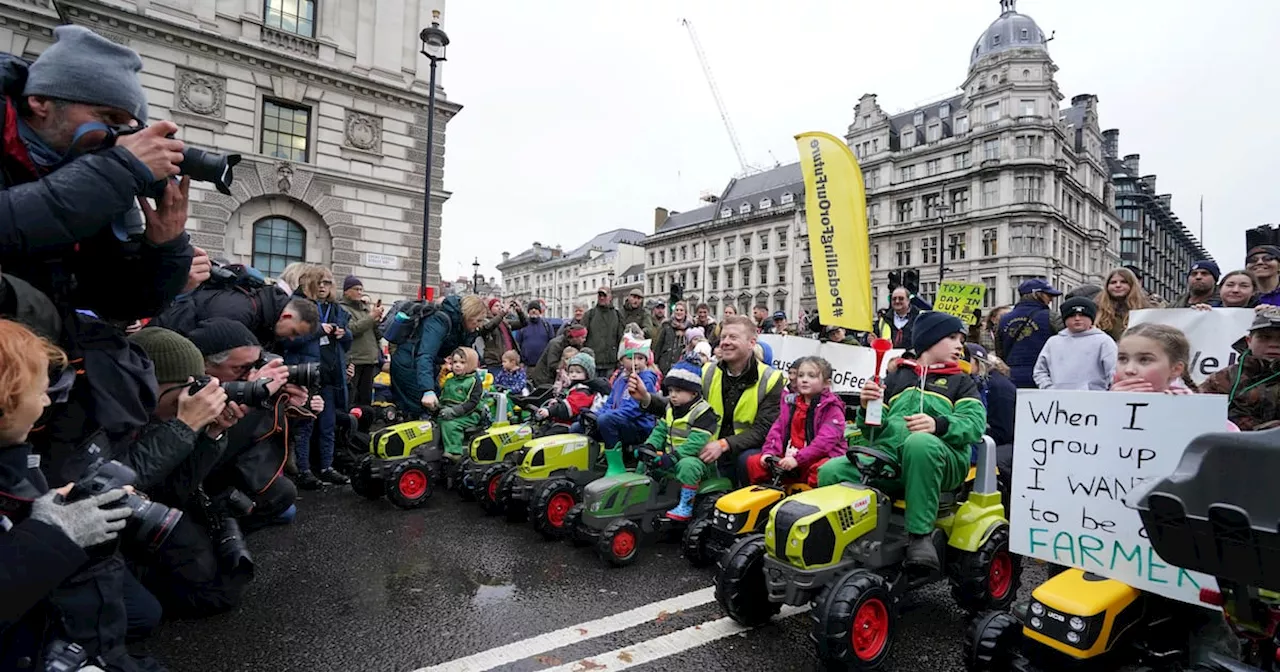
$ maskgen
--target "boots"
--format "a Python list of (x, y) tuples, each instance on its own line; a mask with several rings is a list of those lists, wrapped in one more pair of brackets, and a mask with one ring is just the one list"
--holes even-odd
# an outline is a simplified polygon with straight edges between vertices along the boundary
[(680, 501), (676, 508), (668, 511), (666, 515), (668, 519), (678, 521), (688, 521), (693, 515), (693, 504), (697, 491), (697, 486), (684, 485), (681, 489)]
[(605, 449), (604, 454), (607, 464), (606, 477), (613, 476), (627, 472), (623, 457), (623, 450), (620, 443), (613, 448)]
[(940, 571), (941, 567), (937, 552), (932, 540), (932, 534), (918, 535), (912, 534), (906, 552), (905, 565), (910, 566), (924, 568), (934, 571)]

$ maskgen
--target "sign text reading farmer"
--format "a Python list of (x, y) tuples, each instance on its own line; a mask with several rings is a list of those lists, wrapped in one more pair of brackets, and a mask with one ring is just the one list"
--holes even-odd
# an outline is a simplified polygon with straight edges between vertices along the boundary
[(1214, 586), (1213, 578), (1168, 565), (1151, 547), (1137, 512), (1126, 507), (1122, 499), (1143, 480), (1164, 477), (1174, 470), (1188, 442), (1202, 433), (1223, 431), (1226, 421), (1225, 397), (1214, 395), (1170, 395), (1143, 393), (1019, 390), (1011, 505), (1011, 551), (1106, 576), (1140, 589), (1198, 605), (1200, 586)]

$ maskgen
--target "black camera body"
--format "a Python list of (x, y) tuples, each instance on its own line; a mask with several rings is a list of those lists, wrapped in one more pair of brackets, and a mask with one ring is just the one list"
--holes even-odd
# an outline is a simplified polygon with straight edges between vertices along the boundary
[[(186, 146), (183, 151), (183, 161), (179, 164), (180, 170), (179, 174), (187, 176), (194, 180), (212, 183), (219, 192), (225, 195), (230, 195), (230, 186), (234, 179), (233, 170), (242, 160), (241, 154), (223, 154)], [(108, 143), (112, 146), (118, 137), (138, 132), (147, 127), (144, 125), (112, 129), (112, 137)], [(162, 198), (166, 184), (166, 180), (160, 180), (149, 187), (145, 195), (154, 199)], [(170, 133), (169, 138), (175, 137)]]
[(201, 507), (206, 526), (213, 542), (220, 567), (225, 571), (234, 575), (245, 575), (252, 577), (255, 565), (246, 543), (237, 518), (253, 512), (254, 502), (250, 497), (237, 489), (230, 487), (213, 497), (208, 496), (201, 486), (197, 499)]
[[(253, 381), (231, 381), (219, 383), (227, 395), (229, 403), (237, 403), (252, 407), (263, 407), (274, 395), (269, 391), (267, 378)], [(208, 376), (202, 376), (193, 381), (188, 387), (189, 395), (197, 393), (212, 381)]]
[[(182, 511), (148, 499), (136, 493), (127, 493), (123, 499), (113, 504), (108, 508), (127, 507), (131, 511), (122, 538), (132, 539), (152, 554), (162, 547), (183, 515)], [(132, 469), (116, 461), (97, 459), (86, 471), (86, 475), (78, 481), (64, 499), (68, 502), (74, 502), (133, 484), (137, 477)]]
[[(286, 366), (288, 373), (288, 383), (293, 384), (308, 390), (316, 389), (320, 382), (319, 362), (311, 362)], [(264, 351), (263, 355), (254, 366), (260, 369), (272, 360), (281, 359), (278, 355), (271, 354)]]
[(61, 640), (54, 640), (45, 655), (45, 672), (70, 672), (84, 668), (89, 659), (87, 651), (78, 644)]

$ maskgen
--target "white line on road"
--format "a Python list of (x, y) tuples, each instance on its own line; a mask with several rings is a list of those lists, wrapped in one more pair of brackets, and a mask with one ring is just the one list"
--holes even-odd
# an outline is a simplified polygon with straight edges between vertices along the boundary
[[(751, 629), (726, 617), (693, 626), (630, 646), (547, 669), (540, 672), (614, 672), (653, 662)], [(785, 606), (775, 620), (779, 620), (807, 612), (810, 605), (795, 607)]]
[(481, 672), (505, 665), (543, 653), (591, 639), (621, 631), (688, 609), (714, 602), (714, 586), (699, 590), (649, 604), (627, 611), (547, 633), (437, 665), (418, 669), (413, 672)]

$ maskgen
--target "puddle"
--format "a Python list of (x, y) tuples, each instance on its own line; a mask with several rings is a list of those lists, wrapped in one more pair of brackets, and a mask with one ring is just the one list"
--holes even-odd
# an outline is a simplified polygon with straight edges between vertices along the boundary
[(473, 605), (482, 607), (505, 603), (511, 600), (515, 595), (517, 591), (515, 584), (507, 583), (506, 584), (490, 585), (478, 585), (472, 600)]

